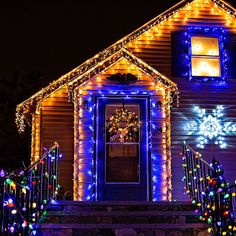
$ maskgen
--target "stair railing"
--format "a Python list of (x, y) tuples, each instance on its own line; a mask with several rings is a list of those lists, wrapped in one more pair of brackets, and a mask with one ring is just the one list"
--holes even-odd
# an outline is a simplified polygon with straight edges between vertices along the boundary
[(1, 229), (2, 235), (32, 235), (36, 234), (34, 227), (34, 223), (37, 223), (50, 201), (52, 201), (56, 197), (58, 190), (58, 161), (61, 156), (59, 153), (59, 146), (56, 142), (55, 145), (48, 150), (42, 157), (28, 168), (20, 171), (15, 171), (7, 176), (7, 174), (0, 177), (1, 183), (0, 182), (1, 206)]
[(185, 182), (185, 192), (189, 195), (191, 199), (193, 204), (196, 205), (196, 210), (201, 212), (200, 220), (207, 222), (210, 226), (208, 231), (214, 235), (228, 235), (226, 236), (236, 235), (235, 211), (236, 207), (235, 203), (236, 201), (236, 191), (236, 185), (230, 186), (227, 184), (223, 176), (224, 172), (222, 166), (215, 160), (210, 164), (203, 159), (200, 153), (199, 153), (194, 150), (188, 145), (184, 142), (182, 156), (185, 175), (183, 179)]
[(206, 197), (204, 193), (207, 192), (208, 186), (208, 181), (210, 174), (213, 170), (213, 169), (210, 164), (209, 164), (202, 158), (201, 154), (197, 152), (185, 143), (183, 147), (182, 159), (184, 163), (183, 165), (184, 169), (185, 175), (183, 179), (185, 183), (185, 190), (187, 194), (191, 197), (192, 203), (197, 205), (199, 209), (203, 212), (207, 209)]

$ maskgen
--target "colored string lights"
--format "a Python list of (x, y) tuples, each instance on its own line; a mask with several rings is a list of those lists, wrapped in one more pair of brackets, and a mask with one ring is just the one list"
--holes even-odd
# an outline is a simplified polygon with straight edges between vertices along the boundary
[(184, 162), (183, 166), (185, 171), (185, 175), (183, 180), (186, 184), (185, 190), (192, 200), (192, 204), (196, 206), (197, 210), (201, 212), (200, 220), (208, 223), (210, 227), (209, 226), (208, 232), (217, 235), (225, 235), (230, 236), (235, 235), (236, 231), (236, 225), (234, 221), (236, 210), (235, 200), (236, 192), (235, 194), (236, 185), (230, 186), (227, 183), (223, 175), (224, 173), (222, 166), (218, 161), (214, 160), (209, 164), (203, 159), (200, 154), (196, 152), (190, 147), (185, 143), (183, 149), (183, 153), (182, 158)]
[(58, 187), (57, 178), (58, 172), (57, 168), (58, 164), (58, 159), (62, 157), (59, 153), (59, 146), (56, 144), (46, 152), (37, 162), (33, 164), (27, 169), (18, 173), (12, 174), (9, 176), (1, 176), (1, 194), (3, 201), (1, 212), (2, 214), (2, 231), (3, 235), (28, 235), (30, 234), (35, 235), (34, 225), (41, 216), (46, 207), (52, 198), (55, 198), (58, 192)]
[[(75, 110), (75, 127), (78, 127), (78, 131), (75, 131), (74, 141), (75, 145), (74, 183), (75, 189), (75, 199), (86, 199), (88, 200), (96, 198), (95, 194), (96, 184), (96, 176), (94, 170), (95, 167), (94, 160), (91, 158), (94, 154), (95, 137), (93, 136), (94, 126), (94, 114), (95, 110), (94, 103), (94, 97), (96, 94), (92, 92), (90, 94), (82, 86), (97, 76), (122, 58), (126, 58), (135, 65), (136, 65), (143, 71), (155, 79), (155, 85), (158, 84), (159, 88), (163, 89), (163, 95), (164, 99), (162, 109), (165, 120), (161, 126), (163, 153), (154, 155), (151, 157), (153, 161), (163, 159), (163, 164), (159, 166), (152, 167), (153, 173), (153, 180), (157, 180), (158, 174), (154, 175), (160, 170), (163, 173), (162, 178), (168, 181), (168, 189), (171, 189), (170, 170), (170, 114), (169, 105), (172, 101), (171, 91), (178, 96), (176, 85), (170, 81), (144, 62), (136, 57), (124, 47), (129, 47), (129, 44), (140, 37), (140, 41), (136, 40), (137, 46), (142, 41), (141, 37), (144, 35), (152, 41), (154, 33), (160, 35), (164, 32), (163, 25), (168, 24), (170, 30), (175, 20), (179, 21), (179, 16), (182, 10), (185, 15), (185, 27), (187, 24), (187, 20), (193, 10), (198, 16), (198, 6), (204, 3), (213, 3), (209, 0), (196, 0), (194, 1), (182, 1), (178, 4), (163, 14), (154, 19), (136, 31), (97, 55), (72, 71), (46, 87), (17, 107), (16, 120), (21, 133), (25, 127), (25, 121), (30, 113), (34, 113), (34, 109), (41, 101), (52, 93), (63, 87), (67, 86), (70, 99), (74, 98)], [(212, 9), (212, 14), (224, 14), (227, 26), (232, 26), (235, 21), (235, 11), (223, 1), (212, 1), (215, 3)], [(100, 90), (102, 86), (97, 79), (100, 88), (96, 90), (100, 96), (120, 95), (124, 96), (141, 95), (145, 94), (149, 95), (153, 93), (149, 91), (141, 92), (134, 91), (131, 93), (112, 90), (108, 93), (104, 93)], [(195, 27), (187, 29), (189, 32), (194, 31), (210, 33), (213, 30), (219, 40), (223, 39), (224, 33), (222, 28), (203, 27)], [(153, 132), (160, 128), (155, 122), (150, 122)], [(220, 77), (223, 81), (226, 75), (227, 68), (223, 62), (224, 74)], [(86, 116), (91, 118), (91, 121), (87, 121), (86, 129), (83, 122)], [(223, 50), (223, 61), (226, 62), (227, 58)], [(76, 96), (72, 97), (76, 90), (80, 90)], [(91, 170), (86, 167), (88, 163), (92, 165)], [(91, 139), (86, 142), (87, 134), (85, 129)], [(191, 59), (188, 52), (185, 56), (189, 57), (189, 66)], [(152, 146), (152, 142), (150, 137), (150, 150)], [(220, 48), (223, 48), (222, 43), (220, 43)], [(154, 184), (153, 189), (158, 186)], [(189, 37), (186, 42), (189, 44)], [(153, 199), (160, 199), (159, 196)], [(208, 76), (204, 79), (209, 80)], [(153, 196), (155, 195), (153, 190)]]

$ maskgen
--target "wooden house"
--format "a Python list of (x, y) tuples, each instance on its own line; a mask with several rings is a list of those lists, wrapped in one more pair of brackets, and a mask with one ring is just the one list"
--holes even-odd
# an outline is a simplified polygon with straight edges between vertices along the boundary
[(21, 133), (27, 123), (32, 123), (32, 148), (31, 161), (35, 162), (43, 152), (44, 147), (49, 147), (55, 140), (59, 143), (63, 157), (60, 161), (59, 181), (64, 190), (73, 192), (74, 199), (95, 201), (104, 200), (120, 200), (167, 201), (184, 199), (182, 178), (183, 174), (180, 154), (184, 140), (202, 153), (206, 159), (210, 160), (215, 156), (225, 167), (225, 176), (228, 181), (234, 181), (236, 169), (234, 162), (236, 150), (236, 65), (236, 10), (224, 0), (183, 0), (168, 10), (71, 71), (53, 82), (16, 107), (16, 121)]

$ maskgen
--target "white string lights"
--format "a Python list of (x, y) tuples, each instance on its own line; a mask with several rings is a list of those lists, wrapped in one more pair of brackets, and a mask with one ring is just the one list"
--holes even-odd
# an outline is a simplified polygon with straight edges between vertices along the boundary
[(184, 129), (190, 132), (190, 134), (196, 134), (200, 136), (197, 138), (198, 142), (197, 147), (201, 148), (202, 149), (204, 148), (206, 144), (212, 144), (218, 145), (223, 149), (227, 147), (227, 144), (225, 140), (224, 136), (229, 135), (235, 135), (236, 133), (236, 125), (231, 122), (226, 122), (224, 118), (224, 108), (222, 105), (218, 105), (212, 112), (211, 114), (207, 113), (205, 109), (200, 108), (199, 106), (195, 106), (193, 110), (196, 115), (197, 115), (196, 119), (190, 122), (187, 122)]

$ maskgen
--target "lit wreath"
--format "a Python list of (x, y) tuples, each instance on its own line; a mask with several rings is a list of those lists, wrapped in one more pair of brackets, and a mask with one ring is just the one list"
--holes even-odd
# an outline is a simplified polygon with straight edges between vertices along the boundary
[[(124, 142), (126, 138), (126, 140), (132, 140), (132, 137), (135, 136), (138, 131), (139, 127), (141, 126), (141, 122), (139, 120), (138, 122), (138, 117), (136, 113), (134, 112), (129, 111), (122, 108), (123, 109), (116, 109), (112, 116), (110, 117), (109, 122), (109, 132), (111, 135), (110, 141), (114, 141), (117, 138), (119, 138), (120, 142)], [(120, 127), (120, 123), (127, 123), (126, 127)]]

